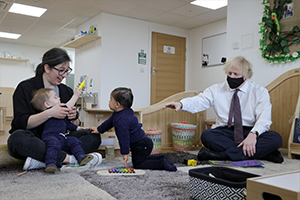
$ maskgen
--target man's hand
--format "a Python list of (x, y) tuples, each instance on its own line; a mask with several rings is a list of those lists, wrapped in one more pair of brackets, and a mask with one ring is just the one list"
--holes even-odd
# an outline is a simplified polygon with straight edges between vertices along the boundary
[(170, 109), (175, 109), (175, 111), (177, 111), (181, 109), (182, 107), (182, 103), (180, 102), (170, 102), (172, 103), (168, 103), (161, 109), (172, 108)]
[(243, 146), (243, 153), (246, 157), (248, 155), (250, 157), (254, 156), (254, 155), (256, 152), (256, 146), (257, 138), (256, 134), (250, 133), (248, 135), (237, 147)]

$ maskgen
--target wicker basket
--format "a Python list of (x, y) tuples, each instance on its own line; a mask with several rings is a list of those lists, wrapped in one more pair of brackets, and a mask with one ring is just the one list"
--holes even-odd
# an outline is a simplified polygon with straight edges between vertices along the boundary
[(171, 123), (172, 134), (173, 146), (173, 150), (178, 151), (187, 151), (191, 150), (193, 144), (195, 133), (196, 125), (189, 124), (186, 122), (181, 122), (179, 123)]
[(145, 131), (145, 133), (153, 142), (153, 149), (151, 154), (156, 154), (161, 153), (161, 147), (162, 135), (162, 131), (160, 130), (148, 129), (150, 130)]

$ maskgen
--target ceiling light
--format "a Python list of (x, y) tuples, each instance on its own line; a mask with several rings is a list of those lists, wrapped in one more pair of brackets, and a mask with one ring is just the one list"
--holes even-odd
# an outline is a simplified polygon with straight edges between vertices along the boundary
[(32, 16), (36, 17), (40, 17), (47, 9), (36, 7), (26, 5), (15, 3), (14, 3), (9, 10), (9, 12), (20, 14)]
[(0, 32), (0, 37), (12, 39), (17, 39), (22, 35), (20, 34), (10, 33), (4, 32)]
[(203, 7), (215, 10), (225, 6), (227, 6), (227, 4), (228, 0), (196, 0), (190, 3), (192, 4)]

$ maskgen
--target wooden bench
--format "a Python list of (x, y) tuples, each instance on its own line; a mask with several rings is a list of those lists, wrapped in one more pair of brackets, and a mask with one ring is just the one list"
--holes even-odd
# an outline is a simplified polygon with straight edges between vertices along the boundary
[(201, 134), (206, 128), (205, 122), (206, 118), (206, 111), (201, 112), (193, 114), (192, 113), (179, 111), (177, 112), (173, 109), (168, 109), (162, 110), (162, 108), (165, 104), (169, 102), (178, 101), (184, 98), (189, 97), (195, 96), (199, 94), (199, 91), (189, 91), (185, 92), (178, 93), (167, 98), (157, 103), (147, 107), (139, 109), (141, 117), (141, 121), (143, 124), (143, 129), (146, 130), (151, 129), (162, 130), (163, 134), (162, 135), (162, 150), (168, 150), (173, 148), (172, 136), (171, 123), (178, 123), (182, 121), (186, 121), (190, 124), (198, 125), (195, 133), (193, 145), (194, 149), (199, 149), (201, 146), (200, 140)]
[(266, 88), (268, 89), (272, 106), (272, 122), (271, 129), (279, 133), (282, 137), (283, 143), (281, 148), (288, 149), (290, 143), (289, 139), (292, 125), (291, 120), (293, 118), (297, 104), (300, 88), (300, 68), (296, 68), (288, 71), (283, 74), (270, 83)]

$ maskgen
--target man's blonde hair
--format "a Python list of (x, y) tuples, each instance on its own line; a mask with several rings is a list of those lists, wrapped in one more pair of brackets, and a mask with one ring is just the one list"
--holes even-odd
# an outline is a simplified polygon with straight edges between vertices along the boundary
[(32, 94), (32, 100), (30, 102), (34, 109), (38, 111), (42, 111), (46, 109), (44, 105), (45, 102), (49, 100), (50, 97), (49, 96), (50, 91), (54, 91), (52, 89), (48, 88), (42, 88), (38, 90), (35, 90)]
[(241, 70), (243, 77), (250, 78), (253, 76), (252, 65), (249, 61), (248, 61), (242, 56), (237, 56), (230, 59), (230, 60), (225, 63), (224, 68), (223, 68), (226, 74), (234, 67)]

